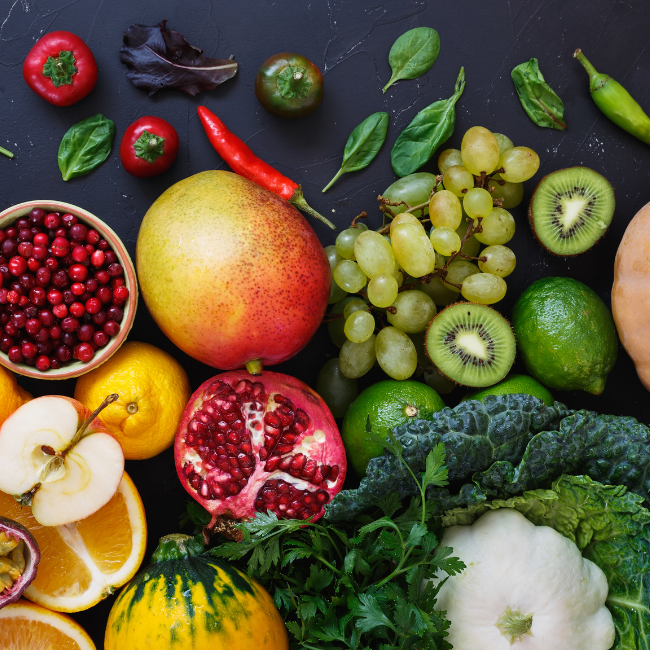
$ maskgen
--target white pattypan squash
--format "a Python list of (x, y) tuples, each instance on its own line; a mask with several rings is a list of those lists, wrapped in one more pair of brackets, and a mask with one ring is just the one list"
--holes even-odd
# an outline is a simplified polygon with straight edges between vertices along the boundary
[(445, 532), (440, 545), (453, 547), (453, 555), (459, 557), (467, 566), (463, 572), (448, 579), (441, 588), (435, 609), (446, 610), (451, 624), (448, 639), (455, 650), (609, 650), (614, 643), (615, 630), (611, 614), (605, 605), (608, 589), (605, 575), (594, 563), (583, 557), (575, 544), (550, 527), (536, 526), (514, 509), (498, 509), (486, 513), (470, 526), (453, 526)]

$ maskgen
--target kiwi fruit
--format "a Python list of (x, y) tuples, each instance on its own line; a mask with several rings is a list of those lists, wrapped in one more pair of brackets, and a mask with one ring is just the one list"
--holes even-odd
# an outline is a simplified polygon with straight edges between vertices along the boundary
[(544, 248), (554, 255), (567, 257), (583, 253), (589, 249), (601, 238), (611, 223), (615, 207), (614, 191), (610, 183), (602, 175), (587, 167), (572, 167), (554, 172), (544, 177), (539, 183), (533, 194), (529, 208), (529, 221), (536, 238)]
[(510, 370), (514, 362), (516, 350), (515, 337), (508, 321), (495, 310), (485, 305), (467, 302), (461, 302), (448, 306), (435, 317), (428, 327), (425, 340), (426, 350), (431, 360), (441, 373), (459, 384), (472, 387), (485, 387), (493, 385), (503, 379)]

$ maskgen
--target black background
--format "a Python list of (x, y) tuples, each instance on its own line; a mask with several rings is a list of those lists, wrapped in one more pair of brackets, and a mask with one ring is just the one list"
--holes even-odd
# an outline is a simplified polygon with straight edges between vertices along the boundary
[[(604, 118), (589, 97), (587, 75), (571, 55), (580, 46), (596, 68), (620, 81), (643, 106), (650, 108), (649, 44), (650, 4), (643, 0), (510, 0), (437, 2), (358, 0), (250, 0), (229, 2), (209, 0), (0, 0), (0, 144), (16, 153), (13, 161), (0, 156), (0, 210), (30, 199), (64, 200), (89, 210), (108, 223), (122, 239), (133, 257), (140, 221), (151, 203), (173, 183), (201, 171), (226, 167), (205, 138), (195, 107), (206, 104), (261, 157), (303, 186), (307, 200), (342, 229), (362, 210), (370, 212), (374, 228), (382, 223), (374, 199), (395, 180), (389, 158), (393, 142), (418, 111), (434, 101), (451, 95), (461, 65), (466, 67), (466, 89), (457, 106), (457, 129), (445, 147), (459, 147), (463, 132), (480, 124), (540, 153), (541, 169), (527, 185), (523, 204), (512, 210), (519, 228), (511, 244), (519, 264), (507, 281), (508, 295), (497, 307), (507, 318), (515, 299), (532, 281), (545, 276), (569, 276), (590, 285), (609, 306), (615, 253), (628, 221), (650, 198), (649, 148)], [(615, 188), (617, 201), (615, 218), (605, 238), (590, 251), (568, 262), (543, 253), (532, 236), (524, 214), (531, 191), (544, 174), (573, 165), (586, 165), (605, 175)], [(163, 19), (209, 56), (235, 56), (240, 65), (238, 75), (215, 90), (192, 98), (171, 90), (153, 98), (130, 85), (118, 56), (124, 30), (133, 23), (154, 25)], [(35, 95), (24, 83), (21, 70), (25, 56), (39, 36), (53, 30), (70, 30), (84, 39), (93, 51), (100, 69), (97, 89), (73, 107), (56, 108)], [(325, 97), (319, 109), (310, 116), (292, 122), (267, 114), (252, 92), (256, 70), (267, 57), (282, 51), (298, 52), (310, 58), (325, 74)], [(126, 463), (145, 503), (150, 537), (147, 560), (160, 536), (176, 531), (187, 497), (176, 476), (171, 449), (152, 460)], [(180, 153), (170, 171), (152, 179), (138, 179), (123, 171), (118, 154), (119, 141), (128, 125), (143, 115), (156, 115), (172, 123), (180, 135)], [(57, 165), (58, 144), (69, 126), (99, 111), (117, 123), (113, 152), (105, 164), (87, 176), (63, 183)], [(636, 376), (632, 362), (622, 348), (603, 395), (596, 397), (579, 392), (555, 395), (570, 406), (650, 420), (648, 394)], [(537, 127), (524, 114), (509, 76), (513, 66), (537, 56), (543, 75), (565, 103), (566, 133)], [(436, 28), (441, 38), (441, 54), (432, 69), (417, 80), (401, 81), (384, 94), (380, 91), (390, 77), (387, 54), (396, 37), (420, 24)], [(339, 168), (345, 140), (356, 125), (375, 111), (387, 111), (391, 117), (387, 141), (375, 161), (363, 171), (343, 176), (326, 195), (319, 192)], [(170, 352), (185, 365), (193, 388), (217, 372), (187, 357), (160, 333), (141, 300), (130, 340), (148, 341)], [(318, 369), (337, 352), (322, 327), (308, 347), (293, 359), (275, 368), (315, 386)], [(88, 611), (74, 615), (101, 648), (112, 597)], [(74, 380), (52, 383), (22, 378), (18, 381), (36, 396), (53, 392), (73, 395)], [(335, 234), (309, 217), (324, 246), (334, 243)], [(361, 388), (381, 377), (378, 369), (359, 381)], [(461, 388), (444, 398), (452, 406), (462, 395)], [(436, 156), (422, 171), (435, 171)]]

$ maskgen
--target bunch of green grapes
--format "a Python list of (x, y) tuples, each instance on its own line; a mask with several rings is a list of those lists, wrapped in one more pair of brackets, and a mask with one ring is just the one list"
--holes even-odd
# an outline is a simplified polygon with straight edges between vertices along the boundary
[[(448, 149), (441, 154), (438, 161), (441, 176), (419, 173), (400, 179), (384, 193), (382, 211), (392, 219), (389, 225), (375, 232), (355, 219), (352, 226), (339, 234), (335, 245), (325, 248), (332, 271), (331, 303), (335, 303), (330, 313), (330, 337), (340, 347), (339, 370), (345, 377), (356, 378), (366, 374), (377, 363), (393, 379), (406, 379), (414, 373), (418, 365), (417, 337), (423, 333), (437, 312), (437, 305), (446, 305), (457, 300), (459, 293), (468, 301), (484, 304), (495, 304), (506, 295), (505, 279), (516, 267), (515, 253), (504, 245), (515, 235), (515, 220), (506, 209), (517, 206), (523, 198), (522, 182), (532, 177), (539, 167), (539, 156), (527, 147), (515, 147), (510, 139), (481, 127), (473, 127), (464, 134), (460, 150)], [(487, 245), (479, 254), (480, 244)]]

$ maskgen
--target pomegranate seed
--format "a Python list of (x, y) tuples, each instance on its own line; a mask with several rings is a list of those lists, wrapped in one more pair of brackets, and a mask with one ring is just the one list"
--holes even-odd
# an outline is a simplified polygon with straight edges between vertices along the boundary
[(113, 290), (113, 299), (117, 301), (123, 302), (127, 299), (129, 295), (129, 291), (126, 286), (120, 286)]
[(104, 325), (104, 331), (107, 335), (111, 336), (115, 336), (120, 330), (120, 326), (118, 322), (113, 320), (108, 320)]
[(105, 253), (101, 250), (95, 250), (91, 255), (91, 264), (96, 267), (100, 267), (104, 264), (105, 258)]
[(70, 289), (73, 295), (78, 296), (80, 296), (84, 294), (86, 290), (86, 286), (82, 283), (78, 282), (74, 283), (73, 283)]
[(73, 259), (77, 262), (82, 262), (86, 260), (88, 256), (88, 252), (84, 246), (77, 246), (72, 250), (72, 255)]
[(63, 294), (59, 291), (55, 289), (51, 289), (47, 294), (47, 299), (50, 304), (55, 305), (60, 305), (63, 301)]
[(98, 298), (94, 297), (86, 301), (85, 306), (85, 310), (91, 315), (99, 313), (101, 309), (101, 302)]
[(74, 264), (68, 268), (68, 276), (73, 280), (77, 282), (82, 282), (86, 279), (88, 275), (88, 271), (86, 267), (80, 264)]
[(77, 217), (69, 213), (65, 213), (61, 218), (61, 221), (64, 226), (69, 229), (73, 225), (78, 223), (78, 221)]
[(36, 369), (40, 371), (40, 372), (44, 372), (50, 369), (51, 365), (50, 359), (47, 356), (43, 355), (37, 358), (35, 364)]
[(52, 311), (56, 317), (61, 319), (68, 315), (68, 308), (65, 304), (57, 303), (52, 309)]
[(30, 359), (34, 358), (37, 354), (37, 349), (36, 345), (30, 342), (27, 342), (22, 345), (21, 352), (26, 359)]
[(80, 318), (84, 315), (86, 310), (83, 304), (78, 302), (74, 302), (70, 305), (69, 310), (70, 314), (78, 318)]
[(84, 363), (88, 362), (94, 357), (95, 351), (91, 345), (87, 343), (82, 343), (75, 347), (74, 354), (75, 358), (76, 358)]
[(14, 346), (9, 349), (7, 353), (9, 360), (13, 363), (20, 363), (23, 361), (23, 357), (22, 353), (21, 348), (17, 346)]

